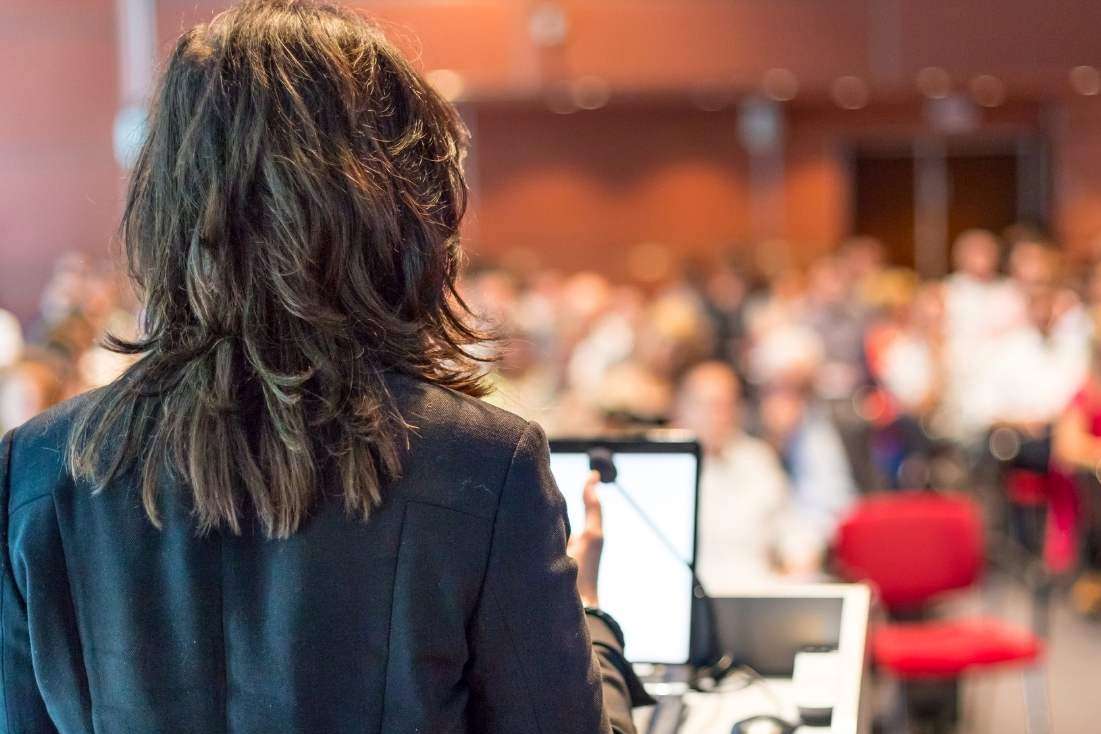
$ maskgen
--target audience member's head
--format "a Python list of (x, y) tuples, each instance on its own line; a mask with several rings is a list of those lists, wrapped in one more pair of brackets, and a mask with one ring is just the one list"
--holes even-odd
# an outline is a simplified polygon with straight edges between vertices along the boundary
[(710, 324), (698, 301), (684, 291), (674, 291), (656, 298), (644, 312), (635, 336), (635, 358), (656, 374), (667, 379), (674, 379), (682, 373), (686, 367), (711, 354), (713, 336)]
[(714, 268), (704, 281), (703, 290), (710, 304), (721, 311), (732, 312), (739, 308), (743, 303), (749, 291), (749, 283), (744, 274), (733, 261), (724, 261)]
[(583, 336), (590, 326), (605, 314), (612, 301), (613, 289), (607, 278), (597, 273), (585, 271), (569, 276), (562, 285), (559, 304), (560, 329), (574, 339)]
[(678, 426), (689, 430), (697, 435), (705, 452), (711, 455), (719, 454), (730, 440), (741, 431), (741, 389), (738, 377), (730, 366), (722, 362), (710, 361), (699, 364), (687, 372), (681, 383), (677, 398), (675, 422)]
[(864, 290), (865, 303), (877, 313), (887, 318), (898, 321), (904, 321), (908, 318), (911, 305), (919, 287), (918, 275), (911, 270), (902, 268), (891, 268), (881, 272), (869, 282)]
[(955, 270), (977, 280), (984, 281), (992, 280), (998, 272), (1000, 256), (999, 242), (991, 232), (981, 229), (969, 229), (960, 234), (954, 242), (952, 254)]
[(1019, 287), (1026, 291), (1035, 287), (1047, 288), (1053, 285), (1052, 281), (1057, 275), (1059, 260), (1058, 252), (1049, 241), (1039, 238), (1018, 239), (1012, 246), (1009, 256), (1008, 267), (1010, 276)]
[(1024, 299), (1029, 325), (1043, 333), (1048, 333), (1062, 310), (1060, 306), (1063, 293), (1060, 288), (1060, 281), (1062, 260), (1058, 252), (1043, 241), (1033, 240), (1019, 240), (1013, 247), (1010, 260), (1010, 267), (1013, 280)]
[(609, 428), (631, 428), (661, 425), (668, 421), (673, 399), (673, 386), (671, 381), (649, 369), (640, 362), (629, 360), (611, 366), (605, 371), (597, 393), (597, 407)]
[(797, 385), (782, 382), (768, 386), (762, 393), (759, 407), (761, 427), (764, 437), (779, 451), (783, 452), (802, 425), (807, 405), (804, 391)]
[(813, 305), (817, 307), (828, 307), (842, 303), (848, 298), (855, 283), (848, 276), (842, 263), (838, 258), (826, 257), (818, 259), (811, 267), (808, 274), (808, 296)]
[(845, 241), (840, 248), (839, 255), (842, 267), (847, 277), (855, 281), (859, 281), (874, 274), (885, 267), (886, 263), (885, 249), (882, 242), (876, 238), (868, 236), (856, 236)]

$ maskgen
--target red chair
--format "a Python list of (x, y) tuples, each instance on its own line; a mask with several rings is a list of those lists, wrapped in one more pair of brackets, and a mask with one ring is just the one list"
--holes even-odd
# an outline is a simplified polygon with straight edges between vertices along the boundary
[(1005, 479), (1006, 491), (1010, 504), (1026, 510), (1038, 508), (1047, 508), (1039, 525), (1027, 524), (1018, 527), (1026, 546), (1039, 551), (1048, 571), (1055, 574), (1068, 572), (1074, 566), (1079, 539), (1080, 510), (1074, 480), (1071, 476), (1054, 469), (1044, 473), (1015, 469), (1007, 472)]
[[(933, 598), (944, 593), (969, 587), (979, 579), (983, 565), (983, 529), (979, 508), (967, 497), (929, 492), (903, 492), (872, 496), (861, 502), (839, 528), (835, 552), (841, 572), (850, 579), (868, 581), (877, 586), (881, 600), (894, 617), (912, 618), (919, 615)], [(1032, 665), (1040, 658), (1041, 642), (1029, 630), (988, 617), (896, 622), (886, 624), (872, 634), (872, 652), (878, 667), (904, 681), (954, 681), (962, 674), (1004, 665)]]

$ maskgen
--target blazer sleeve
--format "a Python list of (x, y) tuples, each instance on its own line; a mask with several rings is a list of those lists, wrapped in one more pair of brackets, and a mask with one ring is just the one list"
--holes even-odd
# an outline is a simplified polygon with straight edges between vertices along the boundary
[(519, 440), (499, 498), (481, 597), (470, 631), (470, 660), (467, 677), (470, 693), (468, 712), (470, 729), (486, 734), (635, 734), (621, 670), (596, 655), (576, 588), (576, 565), (565, 553), (568, 531), (565, 504), (550, 472), (548, 443), (540, 426), (531, 422)]
[(47, 712), (36, 681), (32, 660), (26, 602), (18, 590), (13, 572), (9, 542), (9, 526), (12, 431), (0, 441), (0, 637), (0, 734), (58, 734)]

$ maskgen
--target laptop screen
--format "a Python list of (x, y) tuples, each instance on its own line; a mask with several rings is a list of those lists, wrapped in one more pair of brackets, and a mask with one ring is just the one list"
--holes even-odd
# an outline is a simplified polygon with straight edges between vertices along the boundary
[[(676, 442), (555, 440), (551, 442), (551, 468), (559, 488), (565, 498), (571, 527), (579, 531), (584, 525), (583, 485), (589, 469), (588, 450), (596, 446), (611, 450), (618, 473), (617, 486), (601, 485), (599, 490), (603, 513), (605, 538), (598, 585), (601, 607), (619, 621), (626, 639), (625, 657), (633, 662), (679, 664), (689, 662), (693, 595), (692, 575), (685, 564), (695, 564), (699, 461), (698, 443)], [(673, 548), (668, 547), (637, 510), (641, 510)], [(639, 507), (633, 507), (621, 493), (627, 493)]]

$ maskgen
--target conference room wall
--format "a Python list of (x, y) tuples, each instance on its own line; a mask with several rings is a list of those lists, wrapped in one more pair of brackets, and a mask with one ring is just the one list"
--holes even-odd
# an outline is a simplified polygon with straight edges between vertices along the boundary
[(104, 252), (118, 216), (123, 177), (114, 160), (111, 141), (113, 121), (119, 103), (115, 34), (115, 6), (113, 0), (3, 0), (0, 4), (0, 306), (27, 318), (33, 314), (41, 289), (58, 255), (69, 250)]
[[(632, 4), (641, 12), (620, 24), (629, 39), (615, 38), (606, 9), (581, 11), (580, 0), (562, 3), (576, 18), (579, 38), (567, 51), (534, 53), (527, 30), (528, 4), (499, 0), (441, 3), (418, 0), (361, 2), (385, 17), (391, 31), (429, 69), (449, 64), (462, 70), (473, 92), (486, 93), (487, 101), (477, 104), (476, 215), (470, 226), (472, 248), (496, 257), (521, 244), (536, 247), (547, 264), (622, 272), (623, 248), (639, 241), (661, 240), (680, 251), (695, 252), (773, 232), (793, 242), (793, 258), (805, 259), (847, 234), (850, 211), (845, 127), (871, 131), (884, 120), (879, 98), (903, 92), (879, 91), (869, 111), (835, 110), (810, 73), (790, 118), (783, 179), (768, 179), (766, 191), (750, 181), (746, 155), (738, 146), (733, 112), (703, 113), (691, 107), (691, 88), (667, 88), (715, 71), (687, 36), (717, 17), (759, 26), (759, 37), (785, 49), (782, 24), (753, 12), (772, 3), (678, 3), (688, 15), (672, 17), (668, 0)], [(0, 4), (0, 93), (0, 304), (29, 319), (56, 256), (70, 249), (105, 255), (117, 220), (123, 175), (112, 158), (111, 129), (119, 103), (115, 8), (113, 0), (7, 0)], [(941, 63), (972, 71), (988, 63), (992, 73), (1016, 74), (1011, 91), (1042, 97), (1031, 122), (1050, 139), (1054, 225), (1077, 252), (1089, 251), (1101, 230), (1101, 101), (1068, 93), (1065, 73), (1068, 63), (1090, 63), (1097, 44), (1087, 47), (1063, 18), (1095, 12), (1098, 5), (1073, 0), (1073, 11), (1038, 18), (1025, 0), (981, 8), (945, 1), (897, 4), (903, 20), (912, 20), (898, 59), (877, 60), (879, 44), (862, 35), (888, 21), (856, 18), (871, 6), (855, 0), (839, 0), (837, 20), (854, 29), (845, 43), (860, 46), (863, 60), (818, 56), (831, 50), (828, 40), (810, 45), (788, 65), (816, 65), (833, 74), (846, 63), (891, 68), (913, 97), (911, 69), (922, 64)], [(644, 113), (614, 96), (609, 109), (561, 117), (542, 112), (538, 100), (508, 102), (517, 94), (528, 94), (549, 75), (601, 70), (629, 76), (617, 80), (650, 106)], [(183, 26), (206, 17), (226, 3), (213, 0), (162, 0), (157, 3), (158, 44), (163, 48)], [(666, 19), (660, 72), (652, 62), (625, 63), (641, 54), (659, 16)], [(992, 16), (976, 51), (962, 52), (962, 37), (984, 12)], [(723, 63), (750, 63), (753, 55), (735, 49), (715, 56)], [(792, 8), (814, 6), (799, 2), (782, 6), (774, 15), (790, 26)], [(593, 51), (604, 26), (604, 54)], [(757, 65), (790, 63), (764, 56)], [(760, 69), (747, 65), (746, 81)], [(657, 79), (646, 94), (645, 79)]]

